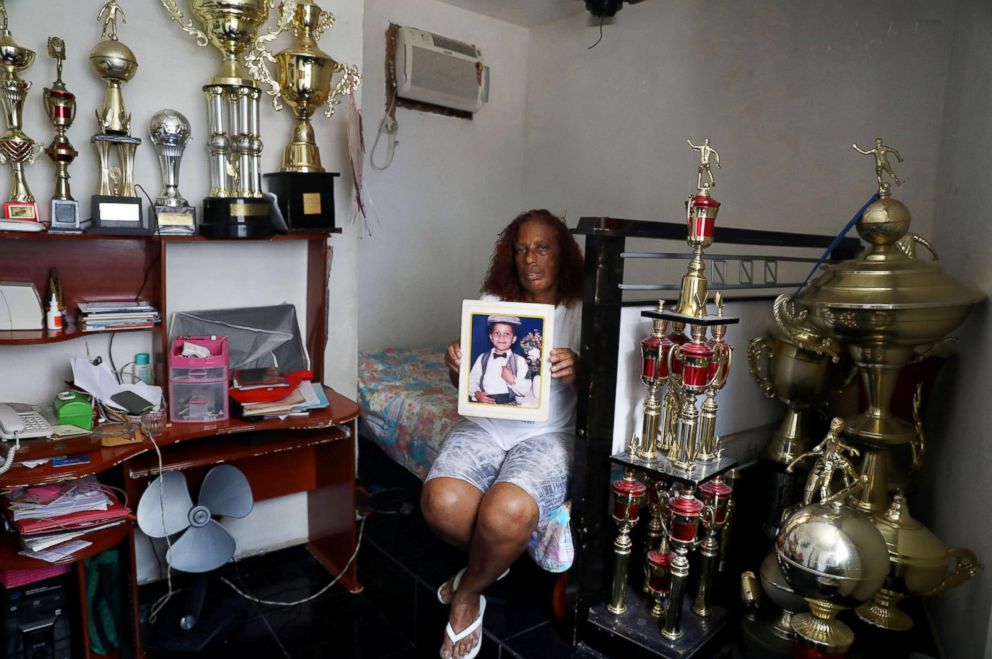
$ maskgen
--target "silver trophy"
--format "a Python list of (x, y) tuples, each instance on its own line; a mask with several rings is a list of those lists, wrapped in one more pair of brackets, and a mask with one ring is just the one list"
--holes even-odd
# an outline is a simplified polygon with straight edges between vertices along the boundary
[(157, 154), (161, 170), (163, 191), (155, 200), (154, 207), (159, 233), (174, 235), (191, 235), (196, 233), (196, 211), (178, 191), (178, 181), (181, 158), (187, 145), (192, 140), (190, 124), (185, 116), (176, 110), (165, 109), (156, 113), (150, 121), (149, 130), (150, 140)]

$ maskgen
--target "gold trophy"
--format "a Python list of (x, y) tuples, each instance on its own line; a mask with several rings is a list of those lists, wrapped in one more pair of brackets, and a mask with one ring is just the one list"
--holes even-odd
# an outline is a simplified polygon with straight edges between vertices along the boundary
[(897, 245), (910, 229), (910, 214), (906, 206), (891, 196), (889, 183), (881, 180), (883, 172), (889, 174), (897, 184), (902, 182), (893, 174), (887, 155), (896, 151), (877, 138), (875, 148), (865, 153), (874, 154), (878, 195), (858, 220), (857, 231), (870, 247), (858, 258), (823, 266), (821, 274), (796, 296), (795, 300), (817, 332), (846, 344), (863, 377), (869, 408), (863, 413), (847, 419), (843, 434), (862, 450), (861, 473), (869, 479), (854, 505), (863, 512), (879, 515), (889, 508), (888, 452), (902, 445), (911, 444), (917, 457), (922, 454), (922, 436), (914, 425), (897, 418), (889, 408), (899, 370), (921, 350), (935, 344), (963, 322), (971, 307), (981, 300), (983, 295), (956, 282), (934, 263), (909, 257)]
[[(774, 301), (773, 312), (777, 324), (766, 337), (756, 337), (749, 342), (748, 353), (750, 372), (767, 398), (776, 398), (788, 406), (786, 414), (765, 450), (764, 458), (786, 465), (809, 448), (807, 415), (809, 411), (823, 403), (829, 394), (840, 392), (848, 383), (840, 379), (854, 375), (846, 358), (841, 364), (841, 347), (835, 341), (818, 337), (807, 322), (786, 311), (790, 302), (790, 296), (782, 294)], [(762, 370), (761, 353), (767, 353), (767, 367)]]
[(296, 0), (282, 2), (278, 24), (260, 37), (258, 33), (267, 20), (273, 0), (189, 0), (190, 10), (202, 28), (196, 27), (191, 19), (187, 19), (174, 0), (161, 0), (170, 17), (203, 48), (210, 43), (223, 54), (222, 66), (203, 88), (207, 101), (208, 129), (207, 145), (210, 156), (210, 194), (203, 202), (203, 215), (199, 228), (201, 234), (213, 237), (243, 238), (268, 236), (274, 232), (279, 211), (261, 189), (260, 159), (263, 146), (259, 126), (259, 104), (262, 92), (241, 62), (249, 50), (274, 39), (289, 26)]
[(91, 202), (92, 231), (97, 233), (152, 234), (155, 227), (143, 217), (141, 199), (136, 195), (133, 176), (135, 152), (142, 139), (130, 135), (131, 116), (125, 106), (122, 85), (132, 79), (138, 68), (136, 57), (129, 47), (119, 41), (117, 33), (117, 20), (126, 23), (126, 16), (116, 0), (110, 0), (101, 8), (97, 20), (102, 23), (102, 40), (91, 51), (89, 59), (91, 68), (107, 85), (102, 108), (95, 112), (100, 131), (91, 138), (99, 154), (101, 176), (98, 194), (93, 196)]
[(48, 118), (56, 130), (54, 138), (45, 151), (56, 167), (56, 178), (55, 189), (51, 203), (50, 230), (77, 232), (81, 229), (78, 203), (72, 196), (70, 190), (68, 168), (79, 153), (69, 141), (66, 132), (73, 122), (76, 110), (76, 99), (74, 94), (68, 91), (61, 77), (65, 53), (65, 43), (60, 37), (48, 37), (48, 55), (56, 60), (57, 76), (52, 86), (44, 89), (44, 104)]
[(27, 136), (22, 130), (22, 117), (24, 102), (32, 83), (19, 78), (19, 74), (31, 66), (35, 57), (35, 52), (20, 46), (14, 41), (8, 28), (8, 20), (5, 4), (0, 0), (0, 88), (0, 102), (8, 130), (0, 137), (0, 163), (10, 163), (12, 172), (9, 198), (3, 205), (4, 219), (39, 221), (37, 203), (27, 184), (24, 173), (24, 165), (33, 163), (44, 147)]
[[(839, 436), (844, 427), (843, 419), (834, 418), (828, 434), (820, 444), (796, 460), (811, 456), (818, 457), (807, 481), (804, 505), (787, 519), (776, 539), (775, 550), (779, 566), (792, 589), (807, 600), (811, 612), (792, 615), (790, 625), (796, 636), (793, 656), (844, 658), (854, 640), (853, 631), (835, 616), (844, 608), (855, 607), (871, 599), (882, 586), (888, 571), (888, 554), (884, 537), (866, 516), (844, 503), (866, 483), (866, 477), (857, 475), (845, 453), (854, 451), (840, 441)], [(820, 502), (813, 503), (818, 494)]]
[(911, 617), (897, 607), (897, 602), (909, 596), (934, 596), (959, 585), (976, 575), (982, 566), (973, 551), (965, 548), (949, 548), (925, 526), (911, 516), (905, 498), (900, 494), (896, 494), (888, 510), (874, 518), (875, 525), (885, 538), (889, 553), (890, 570), (883, 585), (871, 602), (863, 604), (856, 609), (857, 616), (865, 622), (887, 630), (908, 631), (914, 625)]
[[(322, 34), (333, 25), (334, 19), (331, 13), (323, 10), (311, 0), (302, 0), (295, 8), (292, 25), (296, 40), (292, 46), (273, 56), (262, 48), (247, 57), (247, 66), (259, 81), (268, 85), (274, 109), (281, 110), (283, 100), (291, 109), (295, 119), (291, 142), (284, 148), (281, 171), (263, 175), (269, 190), (276, 194), (280, 208), (290, 229), (334, 229), (333, 183), (338, 174), (324, 171), (310, 118), (319, 107), (326, 104), (325, 115), (330, 119), (342, 97), (356, 89), (361, 80), (356, 66), (346, 66), (320, 50), (317, 43)], [(264, 63), (268, 60), (275, 61), (278, 76), (274, 79)], [(341, 73), (336, 84), (332, 84), (332, 77)]]

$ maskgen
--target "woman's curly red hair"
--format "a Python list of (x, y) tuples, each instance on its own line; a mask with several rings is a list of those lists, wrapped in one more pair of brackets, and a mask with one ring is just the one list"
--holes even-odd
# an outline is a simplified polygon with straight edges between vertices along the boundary
[(540, 222), (554, 231), (559, 247), (559, 270), (557, 274), (558, 296), (556, 303), (569, 305), (582, 299), (583, 271), (583, 257), (578, 245), (563, 220), (544, 209), (535, 209), (520, 214), (501, 232), (497, 240), (487, 273), (482, 284), (482, 293), (492, 294), (505, 301), (525, 301), (525, 291), (521, 284), (514, 257), (515, 248), (520, 228), (524, 223), (532, 220)]

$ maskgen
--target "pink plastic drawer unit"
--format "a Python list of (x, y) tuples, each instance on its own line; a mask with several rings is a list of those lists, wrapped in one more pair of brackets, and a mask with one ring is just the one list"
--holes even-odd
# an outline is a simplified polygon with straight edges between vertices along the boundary
[[(227, 420), (229, 416), (228, 389), (229, 375), (228, 365), (229, 361), (227, 337), (180, 337), (173, 341), (169, 356), (169, 392), (170, 396), (169, 413), (170, 421), (178, 423), (208, 423)], [(209, 356), (197, 357), (183, 355), (183, 347), (187, 342), (209, 350)]]

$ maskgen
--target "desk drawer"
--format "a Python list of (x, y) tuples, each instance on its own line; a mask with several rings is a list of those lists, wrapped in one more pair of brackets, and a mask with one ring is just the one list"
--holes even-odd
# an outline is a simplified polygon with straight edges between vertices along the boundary
[(205, 423), (223, 421), (229, 418), (228, 386), (227, 380), (216, 382), (184, 382), (170, 381), (169, 386), (170, 398), (169, 413), (171, 422)]

